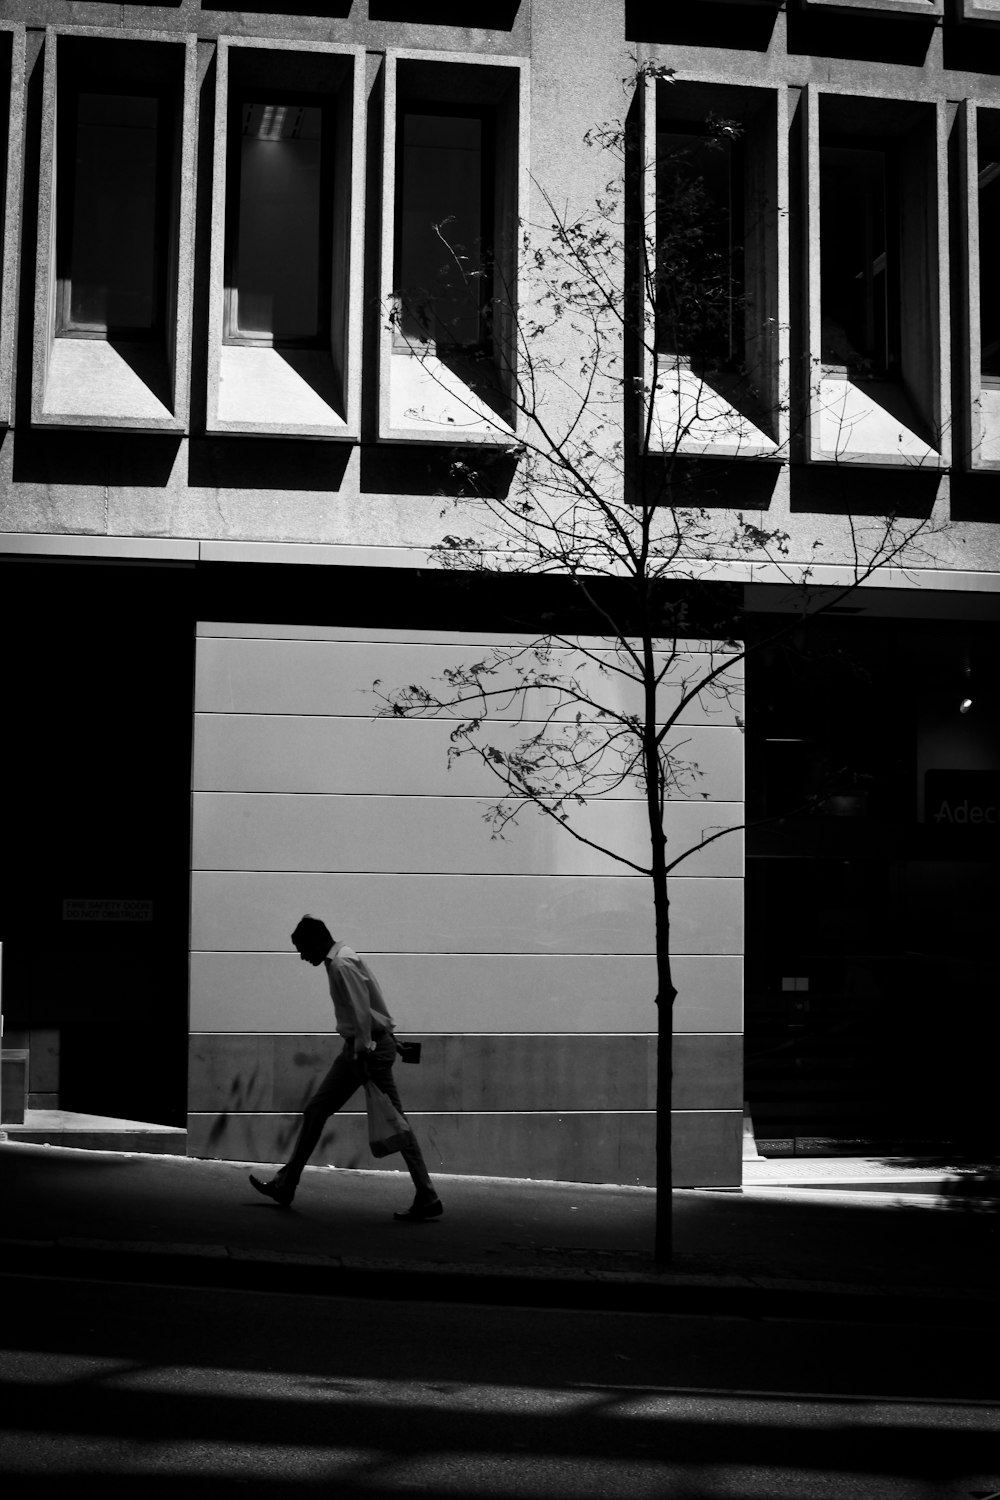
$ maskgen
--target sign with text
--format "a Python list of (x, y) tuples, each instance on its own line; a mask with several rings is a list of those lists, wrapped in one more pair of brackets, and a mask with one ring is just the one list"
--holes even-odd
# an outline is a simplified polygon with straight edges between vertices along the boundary
[(64, 898), (62, 905), (63, 921), (148, 923), (153, 921), (153, 900), (122, 898)]
[(1000, 822), (1000, 771), (959, 771), (935, 770), (925, 774), (925, 824), (943, 828), (976, 828), (996, 831)]

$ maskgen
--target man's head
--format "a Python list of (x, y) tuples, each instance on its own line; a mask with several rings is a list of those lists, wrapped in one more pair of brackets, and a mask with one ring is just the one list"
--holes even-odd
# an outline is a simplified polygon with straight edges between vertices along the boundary
[(307, 914), (301, 918), (291, 936), (291, 940), (298, 951), (302, 960), (317, 966), (327, 957), (334, 944), (334, 940), (327, 926), (319, 919)]

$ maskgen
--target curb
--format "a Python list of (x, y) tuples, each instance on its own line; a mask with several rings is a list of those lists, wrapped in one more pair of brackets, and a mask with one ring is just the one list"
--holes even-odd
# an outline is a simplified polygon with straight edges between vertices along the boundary
[(682, 1316), (863, 1322), (882, 1325), (913, 1324), (1000, 1328), (1000, 1299), (929, 1289), (897, 1289), (889, 1286), (865, 1287), (721, 1274), (696, 1275), (668, 1272), (646, 1274), (599, 1269), (442, 1263), (417, 1266), (410, 1262), (253, 1251), (223, 1245), (165, 1244), (69, 1238), (45, 1241), (0, 1240), (0, 1274), (297, 1295), (522, 1306)]

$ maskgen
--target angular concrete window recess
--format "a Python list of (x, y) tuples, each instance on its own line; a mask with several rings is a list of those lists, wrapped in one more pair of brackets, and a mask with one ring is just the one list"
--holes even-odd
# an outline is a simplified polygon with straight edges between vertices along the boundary
[(45, 41), (32, 408), (33, 424), (174, 432), (186, 430), (190, 343), (196, 66), (195, 39), (75, 28), (49, 28)]
[(948, 235), (945, 119), (943, 106), (827, 93), (810, 86), (804, 96), (806, 192), (809, 376), (805, 417), (809, 459), (814, 462), (941, 468), (950, 463)]
[(870, 11), (878, 15), (923, 16), (934, 21), (943, 16), (945, 7), (945, 0), (801, 0), (802, 9), (820, 11), (843, 11), (847, 12)]
[(379, 374), (379, 436), (389, 441), (508, 443), (515, 437), (516, 341), (518, 227), (524, 203), (527, 168), (527, 67), (517, 59), (496, 64), (462, 56), (444, 61), (428, 53), (398, 50), (386, 58), (383, 180), (382, 297)]
[(647, 296), (644, 322), (641, 424), (653, 453), (784, 459), (788, 441), (787, 110), (785, 90), (721, 85), (678, 75), (672, 82), (646, 78), (643, 91), (644, 239)]
[(974, 23), (1000, 24), (1000, 0), (956, 0), (956, 19), (961, 23)]
[(221, 38), (217, 50), (217, 118), (226, 124), (216, 132), (213, 196), (207, 428), (213, 432), (343, 439), (357, 438), (359, 420), (361, 253), (363, 186), (363, 54), (358, 48)]
[(12, 389), (16, 291), (20, 218), (20, 195), (25, 29), (0, 22), (0, 428), (8, 426), (12, 416)]

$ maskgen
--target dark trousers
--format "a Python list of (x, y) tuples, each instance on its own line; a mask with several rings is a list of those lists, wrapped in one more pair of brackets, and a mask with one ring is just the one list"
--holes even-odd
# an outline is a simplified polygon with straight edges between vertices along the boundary
[[(284, 1182), (294, 1188), (319, 1141), (326, 1121), (346, 1104), (365, 1081), (365, 1075), (354, 1059), (352, 1042), (346, 1043), (303, 1111), (298, 1135), (290, 1158), (279, 1174)], [(371, 1080), (391, 1101), (400, 1112), (404, 1114), (392, 1070), (398, 1050), (391, 1034), (384, 1033), (377, 1038), (374, 1052), (368, 1054), (367, 1073)], [(434, 1189), (416, 1138), (411, 1136), (411, 1143), (403, 1148), (401, 1153), (418, 1193), (433, 1193)]]

